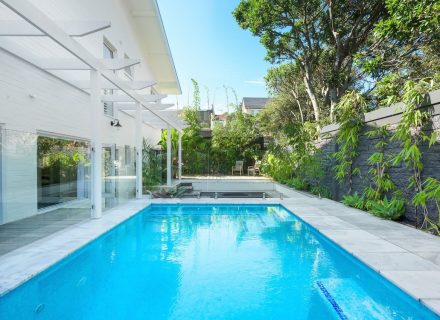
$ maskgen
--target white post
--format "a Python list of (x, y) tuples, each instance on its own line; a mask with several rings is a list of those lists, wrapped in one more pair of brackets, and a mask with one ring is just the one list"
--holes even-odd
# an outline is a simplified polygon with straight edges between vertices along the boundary
[(142, 145), (143, 141), (142, 132), (142, 107), (140, 103), (136, 101), (136, 118), (135, 137), (136, 159), (136, 198), (140, 199), (142, 196)]
[(172, 172), (171, 165), (172, 161), (171, 156), (171, 127), (169, 124), (167, 127), (167, 186), (171, 186), (171, 182)]
[(178, 179), (181, 180), (182, 178), (182, 131), (179, 131), (178, 140)]
[(92, 140), (92, 181), (91, 185), (92, 189), (92, 208), (91, 217), (96, 219), (102, 217), (102, 179), (101, 175), (102, 165), (102, 134), (101, 125), (103, 109), (103, 105), (101, 101), (101, 75), (100, 71), (94, 70), (90, 71), (91, 88), (90, 92), (91, 114)]

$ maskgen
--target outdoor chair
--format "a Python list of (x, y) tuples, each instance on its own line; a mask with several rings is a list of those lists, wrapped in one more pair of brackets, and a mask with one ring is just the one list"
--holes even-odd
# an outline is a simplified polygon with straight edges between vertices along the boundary
[(234, 172), (239, 172), (241, 176), (243, 173), (243, 167), (244, 161), (236, 161), (235, 166), (232, 166), (232, 175), (234, 175)]
[(255, 166), (249, 166), (247, 172), (248, 170), (248, 175), (250, 175), (252, 173), (253, 176), (258, 175), (260, 175), (260, 171), (261, 161), (259, 160), (257, 160), (254, 165)]

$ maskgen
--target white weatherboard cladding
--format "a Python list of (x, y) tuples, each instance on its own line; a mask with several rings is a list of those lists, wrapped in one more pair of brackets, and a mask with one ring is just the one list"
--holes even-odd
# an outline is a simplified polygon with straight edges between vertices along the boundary
[[(9, 222), (37, 214), (37, 160), (36, 133), (42, 131), (56, 135), (69, 136), (90, 140), (91, 136), (91, 125), (89, 95), (58, 79), (52, 75), (37, 68), (1, 50), (0, 51), (0, 97), (2, 102), (0, 106), (0, 123), (5, 124), (6, 133), (4, 147), (4, 159), (3, 166), (5, 189), (3, 224)], [(121, 112), (117, 115), (123, 127), (118, 129), (110, 126), (111, 118), (102, 114), (102, 123), (103, 143), (134, 147), (134, 134), (135, 122), (133, 118)], [(161, 132), (144, 124), (142, 133), (154, 143), (159, 141)]]
[[(4, 197), (4, 210), (0, 223), (6, 223), (37, 214), (37, 135), (40, 133), (84, 139), (90, 142), (94, 123), (90, 107), (90, 95), (60, 79), (90, 81), (90, 71), (44, 71), (10, 53), (0, 49), (0, 122), (4, 131), (2, 174)], [(166, 48), (152, 46), (151, 43), (160, 43), (161, 34), (151, 34), (159, 29), (140, 28), (139, 22), (144, 18), (137, 17), (136, 13), (155, 12), (153, 1), (123, 0), (28, 0), (52, 20), (91, 21), (111, 21), (111, 28), (76, 39), (84, 48), (97, 58), (102, 58), (104, 38), (116, 49), (116, 58), (128, 57), (141, 60), (141, 64), (132, 67), (135, 76), (131, 77), (122, 70), (116, 72), (117, 76), (123, 80), (141, 80), (156, 81), (155, 76), (151, 70), (161, 69), (156, 60)], [(24, 57), (46, 59), (73, 58), (72, 54), (47, 37), (5, 37), (0, 40), (0, 45), (13, 44), (12, 49)], [(133, 151), (135, 144), (135, 119), (126, 113), (118, 112), (114, 116), (120, 120), (121, 128), (111, 127), (110, 123), (114, 118), (102, 114), (100, 119), (102, 130), (102, 143), (106, 145), (115, 145), (119, 151), (119, 161), (124, 164), (126, 145)], [(160, 141), (161, 130), (143, 123), (141, 133), (153, 145)], [(22, 19), (3, 5), (0, 5), (0, 19)], [(128, 177), (134, 175), (133, 164), (120, 167), (120, 174)], [(145, 88), (139, 94), (152, 94), (151, 88)], [(121, 182), (118, 187), (120, 196), (124, 196)]]
[(2, 219), (4, 223), (24, 218), (36, 214), (37, 210), (37, 153), (36, 136), (33, 134), (25, 134), (15, 131), (8, 131), (3, 138), (3, 150), (4, 154), (3, 159), (3, 180), (6, 191), (3, 193), (4, 199), (4, 215)]
[(40, 130), (85, 138), (90, 136), (89, 95), (75, 88), (47, 73), (5, 52), (0, 50), (0, 93), (0, 97), (2, 101), (0, 114), (1, 122), (6, 124), (6, 129), (11, 129), (34, 133)]

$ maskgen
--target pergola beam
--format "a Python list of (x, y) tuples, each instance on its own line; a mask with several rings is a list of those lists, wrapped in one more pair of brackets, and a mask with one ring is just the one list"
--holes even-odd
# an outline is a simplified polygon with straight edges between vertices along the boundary
[[(100, 99), (104, 102), (126, 102), (124, 103), (130, 102), (134, 102), (137, 100), (132, 97), (127, 95), (102, 95)], [(148, 103), (151, 102), (155, 102), (167, 97), (167, 95), (160, 94), (156, 95), (150, 95), (146, 94), (148, 95), (139, 95), (140, 99), (143, 103), (144, 106), (148, 108)]]
[[(98, 32), (111, 27), (111, 23), (108, 21), (54, 21), (64, 32), (70, 36), (75, 37), (81, 37)], [(27, 22), (23, 20), (0, 20), (0, 36), (25, 36), (29, 37), (34, 36), (46, 36), (46, 34), (33, 26)]]
[[(90, 70), (91, 68), (80, 60), (73, 58), (74, 59), (65, 58), (67, 59), (46, 58), (42, 59), (41, 58), (37, 59), (34, 59), (34, 63), (42, 69), (49, 70)], [(134, 65), (140, 64), (140, 59), (98, 59), (103, 65), (103, 70), (119, 70), (130, 67)]]
[[(137, 101), (144, 105), (152, 101), (144, 101), (142, 97), (132, 90), (126, 85), (112, 72), (105, 69), (104, 65), (81, 45), (71, 37), (66, 34), (60, 27), (37, 8), (25, 0), (0, 0), (0, 2), (17, 14), (36, 28), (47, 35), (50, 38), (69, 52), (87, 65), (93, 70), (104, 70), (101, 74), (107, 80), (115, 85), (133, 99), (133, 101)], [(157, 112), (152, 111), (157, 117), (162, 118)]]
[[(142, 90), (153, 86), (157, 84), (157, 82), (153, 81), (123, 81), (124, 84), (132, 90)], [(76, 87), (83, 90), (89, 90), (90, 88), (90, 81), (86, 80), (82, 81), (83, 80), (69, 80), (67, 81)], [(102, 89), (113, 90), (117, 90), (120, 88), (115, 85), (107, 81), (103, 81), (102, 88)]]
[[(173, 104), (164, 104), (158, 103), (156, 104), (149, 104), (148, 106), (149, 110), (144, 109), (142, 112), (148, 112), (153, 109), (158, 111), (163, 110), (167, 108), (169, 108), (173, 106)], [(124, 111), (130, 111), (137, 110), (137, 108), (135, 104), (120, 104), (122, 105), (118, 105), (114, 106), (119, 110)]]

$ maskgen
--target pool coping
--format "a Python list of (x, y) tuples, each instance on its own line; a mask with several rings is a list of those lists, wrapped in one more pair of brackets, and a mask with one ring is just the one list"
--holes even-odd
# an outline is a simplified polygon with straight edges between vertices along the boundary
[(440, 238), (401, 224), (380, 219), (360, 210), (347, 207), (340, 203), (326, 199), (321, 199), (297, 192), (291, 191), (286, 199), (282, 200), (274, 198), (264, 199), (244, 199), (240, 198), (228, 199), (156, 199), (150, 200), (146, 198), (131, 201), (126, 204), (110, 210), (100, 219), (88, 219), (30, 244), (0, 256), (0, 297), (47, 269), (152, 204), (280, 204), (325, 236), (351, 254), (392, 283), (436, 313), (440, 316)]

